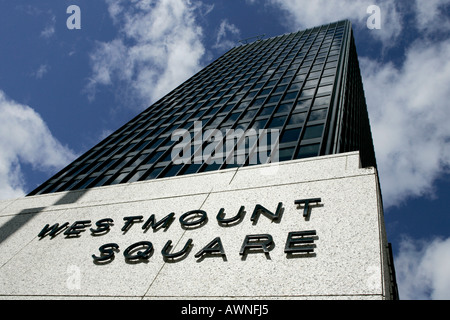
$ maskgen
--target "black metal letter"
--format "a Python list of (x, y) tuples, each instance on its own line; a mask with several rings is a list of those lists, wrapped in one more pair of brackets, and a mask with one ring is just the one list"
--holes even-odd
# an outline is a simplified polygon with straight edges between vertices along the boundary
[(218, 213), (216, 218), (219, 223), (222, 224), (228, 224), (239, 220), (242, 216), (245, 210), (245, 206), (241, 206), (236, 216), (232, 217), (233, 218), (224, 219), (223, 216), (225, 215), (224, 212), (224, 208), (221, 208)]
[(48, 224), (44, 226), (44, 227), (38, 235), (41, 239), (47, 235), (48, 233), (52, 238), (57, 235), (56, 234), (64, 228), (68, 226), (69, 223), (67, 222), (62, 225), (60, 227), (58, 223), (57, 223), (50, 227), (50, 225)]
[(94, 260), (94, 262), (102, 262), (114, 258), (114, 250), (118, 250), (119, 249), (119, 245), (115, 243), (109, 243), (99, 247), (100, 255), (100, 257), (93, 255), (92, 256)]
[[(187, 227), (191, 227), (202, 224), (202, 223), (206, 221), (207, 217), (207, 213), (205, 211), (201, 210), (193, 210), (183, 214), (179, 219), (180, 223), (184, 226)], [(196, 215), (199, 214), (202, 216), (199, 219), (191, 222), (185, 222), (186, 218), (192, 215)]]
[(171, 259), (179, 257), (185, 254), (187, 251), (192, 242), (192, 239), (189, 239), (181, 251), (174, 253), (169, 253), (172, 241), (170, 240), (167, 241), (161, 252), (164, 258), (169, 259)]
[(149, 225), (154, 230), (161, 226), (162, 224), (162, 227), (167, 228), (169, 227), (175, 214), (173, 212), (171, 213), (162, 219), (160, 221), (156, 222), (155, 216), (153, 213), (150, 217), (144, 224), (142, 227), (143, 231), (144, 230), (148, 229)]
[(254, 209), (253, 213), (250, 220), (256, 222), (259, 217), (260, 213), (262, 213), (271, 217), (272, 220), (276, 220), (280, 218), (280, 214), (282, 209), (282, 203), (280, 202), (277, 207), (275, 214), (274, 214), (270, 211), (261, 205), (259, 204), (256, 205)]
[(130, 216), (128, 217), (124, 217), (123, 220), (126, 221), (124, 225), (121, 230), (125, 232), (126, 231), (135, 223), (133, 222), (141, 221), (143, 217), (144, 216)]
[(64, 233), (67, 237), (78, 237), (81, 232), (84, 231), (83, 229), (90, 225), (91, 221), (89, 220), (85, 220), (81, 221), (77, 221), (72, 224)]
[(297, 253), (310, 253), (314, 251), (315, 245), (312, 245), (315, 239), (311, 237), (316, 235), (316, 230), (311, 230), (309, 231), (290, 232), (288, 235), (284, 252), (288, 254)]
[(113, 223), (113, 219), (109, 218), (105, 218), (105, 219), (98, 220), (96, 223), (97, 229), (90, 228), (91, 232), (95, 235), (103, 232), (107, 233), (110, 229), (110, 225)]
[(313, 198), (311, 199), (295, 200), (295, 202), (294, 203), (298, 205), (303, 204), (304, 204), (303, 218), (304, 217), (308, 217), (309, 209), (310, 202), (311, 203), (317, 203), (317, 204), (321, 202), (321, 198)]
[(200, 257), (204, 254), (209, 254), (218, 253), (221, 255), (225, 255), (225, 254), (222, 243), (220, 237), (217, 237), (213, 240), (202, 249), (196, 254), (195, 253), (195, 258), (199, 258)]
[[(271, 235), (267, 234), (262, 234), (260, 235), (247, 235), (243, 243), (240, 251), (240, 255), (244, 255), (246, 249), (262, 249), (264, 253), (269, 253), (270, 249), (273, 244), (273, 239)], [(252, 241), (255, 240), (257, 241)]]
[[(153, 249), (153, 245), (151, 242), (147, 241), (142, 241), (131, 245), (124, 251), (124, 255), (127, 260), (145, 259), (149, 259), (151, 253)], [(146, 247), (148, 247), (143, 251), (139, 251), (134, 255), (130, 255), (131, 251), (136, 248), (141, 247), (141, 246)]]

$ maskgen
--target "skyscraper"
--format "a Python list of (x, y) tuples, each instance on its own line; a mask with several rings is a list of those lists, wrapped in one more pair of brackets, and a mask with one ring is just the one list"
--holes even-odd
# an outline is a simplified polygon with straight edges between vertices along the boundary
[[(87, 188), (210, 171), (274, 161), (274, 153), (282, 161), (360, 150), (363, 167), (376, 166), (369, 121), (351, 26), (347, 20), (294, 33), (288, 34), (235, 47), (155, 103), (35, 190), (30, 195)], [(248, 133), (250, 129), (268, 131), (267, 144), (273, 147), (264, 149), (261, 143), (254, 146), (248, 142), (249, 136), (225, 144), (227, 129)], [(182, 153), (192, 161), (173, 162), (174, 147), (179, 148), (173, 132), (181, 129), (188, 130), (190, 143)], [(224, 143), (218, 146), (220, 150), (213, 161), (209, 158), (215, 154), (202, 152), (215, 140), (205, 136), (205, 131), (215, 129), (222, 133)], [(277, 142), (269, 133), (276, 130), (279, 134)], [(235, 151), (234, 155), (226, 152), (226, 148)]]
[[(398, 299), (392, 254), (385, 232), (382, 200), (367, 109), (350, 21), (341, 21), (310, 29), (237, 46), (176, 88), (58, 173), (24, 198), (0, 202), (0, 295), (11, 297), (46, 297), (172, 299), (194, 298), (213, 299)], [(264, 314), (270, 311), (266, 308), (260, 310)]]

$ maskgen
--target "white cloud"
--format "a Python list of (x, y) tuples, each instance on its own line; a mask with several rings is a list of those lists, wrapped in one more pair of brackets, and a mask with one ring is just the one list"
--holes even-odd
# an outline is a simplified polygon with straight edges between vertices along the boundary
[(74, 153), (55, 139), (42, 119), (33, 109), (28, 106), (23, 105), (7, 98), (3, 91), (0, 90), (0, 137), (4, 137), (0, 141), (0, 198), (4, 199), (20, 197), (30, 190), (25, 190), (26, 184), (21, 169), (21, 164), (27, 164), (32, 166), (34, 170), (50, 171), (54, 171), (69, 163), (75, 157)]
[(312, 1), (308, 0), (270, 0), (270, 2), (285, 11), (288, 18), (287, 22), (290, 26), (289, 29), (293, 28), (300, 30), (300, 29), (309, 28), (336, 21), (346, 19), (351, 20), (355, 28), (367, 28), (367, 21), (371, 15), (367, 13), (368, 6), (376, 5), (380, 8), (381, 20), (381, 29), (377, 30), (371, 30), (370, 35), (383, 42), (384, 47), (390, 47), (395, 43), (395, 39), (400, 35), (403, 28), (401, 21), (401, 16), (396, 4), (395, 0), (380, 0), (376, 1), (370, 0), (316, 0)]
[(450, 20), (448, 16), (448, 12), (450, 4), (450, 0), (416, 0), (415, 3), (416, 9), (416, 16), (417, 26), (419, 30), (427, 33), (432, 32), (439, 31), (448, 32), (450, 29)]
[(427, 299), (438, 300), (446, 300), (450, 299), (450, 238), (444, 239), (437, 238), (430, 241), (419, 241), (408, 238), (404, 238), (400, 245), (400, 254), (395, 260), (396, 273), (399, 290), (400, 298), (404, 300), (423, 300)]
[(41, 64), (37, 70), (32, 74), (36, 79), (40, 79), (48, 72), (49, 68), (47, 64)]
[(49, 22), (43, 30), (41, 31), (40, 36), (43, 38), (48, 39), (54, 35), (55, 33), (55, 31), (56, 17), (53, 15), (52, 14)]
[(227, 19), (223, 19), (225, 20), (222, 20), (218, 30), (215, 44), (213, 47), (217, 49), (226, 50), (227, 50), (237, 45), (237, 41), (238, 39), (233, 40), (227, 39), (227, 34), (231, 34), (235, 38), (240, 36), (240, 30), (233, 24), (229, 23)]
[(450, 109), (447, 104), (450, 99), (450, 92), (447, 87), (450, 82), (450, 41), (438, 43), (429, 43), (425, 41), (419, 41), (406, 51), (406, 59), (401, 67), (397, 68), (390, 64), (381, 64), (368, 59), (360, 58), (366, 97), (369, 110), (385, 206), (398, 205), (411, 196), (433, 195), (433, 182), (444, 172), (450, 168), (450, 127), (447, 122), (450, 117)]
[(200, 61), (205, 51), (204, 47), (201, 42), (202, 32), (195, 19), (195, 11), (198, 7), (190, 2), (173, 0), (161, 1), (135, 1), (107, 0), (109, 13), (113, 21), (120, 29), (117, 38), (109, 42), (101, 42), (90, 56), (92, 64), (92, 74), (87, 89), (93, 99), (99, 85), (117, 85), (120, 91), (118, 95), (128, 104), (134, 104), (134, 108), (146, 107), (181, 83), (201, 68)]

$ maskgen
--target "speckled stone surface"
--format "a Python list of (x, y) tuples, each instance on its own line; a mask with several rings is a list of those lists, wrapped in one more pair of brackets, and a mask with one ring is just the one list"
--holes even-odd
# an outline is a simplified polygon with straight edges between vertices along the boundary
[[(4, 299), (36, 298), (41, 299), (63, 298), (178, 299), (389, 299), (389, 280), (386, 257), (386, 241), (377, 174), (374, 168), (360, 169), (358, 152), (281, 163), (274, 166), (258, 166), (98, 188), (88, 190), (36, 196), (0, 202), (0, 297)], [(288, 254), (284, 252), (289, 232), (312, 231), (316, 232), (312, 239), (313, 252)], [(76, 237), (66, 237), (63, 230), (54, 236), (37, 237), (46, 224), (72, 225), (76, 221), (89, 221)], [(124, 252), (130, 245), (142, 241), (151, 242), (153, 249), (147, 259), (125, 260)], [(248, 249), (239, 254), (246, 237), (253, 235), (270, 236), (273, 240), (267, 253), (260, 249)], [(207, 217), (201, 224), (191, 227), (182, 225), (179, 219), (184, 213), (198, 209)], [(92, 255), (100, 256), (99, 246), (111, 243), (117, 244), (113, 259), (101, 263), (94, 261)], [(144, 223), (153, 215), (158, 222), (171, 213), (175, 215), (170, 224), (154, 230), (150, 227), (143, 230)], [(108, 232), (96, 235), (90, 231), (97, 221), (106, 218), (114, 220)], [(307, 217), (303, 217), (303, 208), (294, 201), (321, 197), (321, 203), (311, 205)], [(235, 216), (243, 206), (241, 219), (229, 224), (220, 224), (215, 217), (223, 207), (225, 219)], [(167, 253), (176, 253), (192, 240), (185, 254), (176, 258), (164, 258), (161, 252), (170, 239), (171, 243)], [(224, 252), (195, 256), (213, 240), (217, 249), (220, 243)], [(254, 215), (258, 219), (251, 219), (255, 209), (259, 205), (271, 212)], [(126, 231), (121, 230), (127, 217), (135, 217), (134, 222)], [(198, 212), (188, 215), (193, 219), (185, 222), (199, 221), (203, 216)], [(272, 219), (270, 213), (275, 214), (281, 202), (278, 219)]]

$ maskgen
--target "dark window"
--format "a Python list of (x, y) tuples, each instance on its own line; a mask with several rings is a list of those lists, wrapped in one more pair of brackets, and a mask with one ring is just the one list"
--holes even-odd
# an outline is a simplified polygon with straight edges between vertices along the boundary
[(260, 114), (260, 115), (264, 116), (262, 115), (271, 115), (275, 108), (275, 106), (271, 106), (269, 107), (264, 107)]
[(287, 93), (283, 99), (283, 101), (286, 101), (295, 99), (297, 95), (297, 92), (291, 92)]
[(298, 113), (292, 114), (288, 123), (290, 125), (294, 125), (303, 124), (306, 118), (307, 113), (305, 112), (301, 113)]
[(171, 166), (169, 170), (162, 176), (164, 177), (168, 177), (175, 176), (180, 170), (182, 166), (183, 165), (175, 165)]
[(309, 118), (309, 121), (313, 121), (322, 120), (326, 118), (327, 113), (328, 109), (318, 109), (320, 110), (315, 110), (311, 112), (311, 114)]
[(304, 97), (308, 97), (314, 95), (315, 89), (316, 88), (311, 88), (313, 89), (304, 89), (301, 91), (301, 95), (299, 96)]
[(318, 153), (320, 145), (318, 144), (311, 144), (313, 145), (309, 145), (301, 146), (296, 157), (298, 159), (312, 157), (318, 156)]
[(303, 139), (307, 140), (308, 139), (320, 138), (322, 134), (324, 125), (315, 125), (317, 126), (312, 126), (306, 127), (305, 132)]
[(271, 128), (279, 127), (283, 125), (286, 118), (287, 117), (281, 116), (279, 117), (274, 117), (270, 122), (268, 127)]
[(308, 100), (299, 100), (296, 105), (294, 111), (294, 112), (304, 110), (302, 109), (309, 108), (311, 103), (311, 99), (306, 99)]
[(163, 167), (158, 167), (160, 168), (156, 168), (152, 169), (145, 179), (146, 180), (154, 179), (158, 176), (161, 171), (162, 171)]
[(318, 96), (320, 94), (326, 93), (330, 93), (332, 90), (333, 85), (332, 87), (332, 85), (329, 85), (320, 87), (319, 88), (317, 92)]
[(156, 152), (152, 157), (151, 155), (151, 158), (146, 161), (146, 164), (152, 164), (164, 153), (161, 151)]
[(184, 174), (192, 174), (198, 172), (199, 168), (200, 168), (201, 164), (199, 164), (191, 163), (185, 171)]
[(268, 103), (276, 103), (281, 99), (281, 95), (274, 95), (276, 96), (271, 96), (268, 101)]
[(294, 150), (296, 148), (284, 148), (279, 150), (279, 161), (284, 161), (291, 160), (293, 156)]
[(289, 129), (284, 131), (281, 138), (280, 143), (285, 143), (297, 141), (299, 137), (301, 130), (301, 128), (297, 128), (293, 129)]
[(144, 175), (145, 171), (146, 170), (139, 170), (141, 171), (137, 171), (128, 181), (129, 182), (133, 182), (137, 181)]

